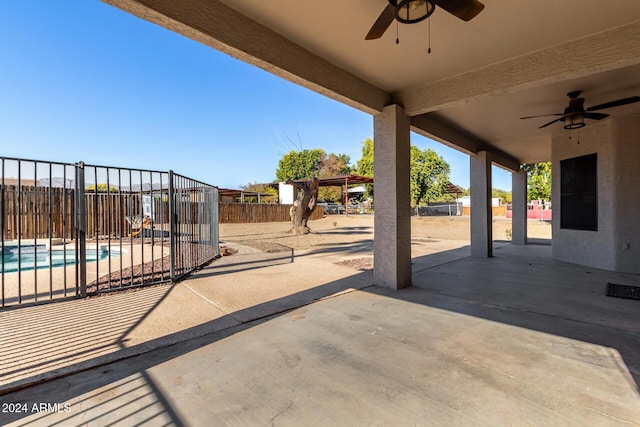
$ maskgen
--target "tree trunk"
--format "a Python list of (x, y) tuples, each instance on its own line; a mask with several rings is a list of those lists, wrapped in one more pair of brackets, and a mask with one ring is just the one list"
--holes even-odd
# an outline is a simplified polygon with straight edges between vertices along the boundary
[(307, 224), (309, 218), (313, 212), (317, 204), (318, 184), (318, 178), (313, 178), (312, 180), (299, 184), (291, 182), (286, 182), (294, 185), (302, 191), (298, 199), (294, 201), (294, 203), (290, 209), (291, 223), (291, 228), (289, 231), (296, 235), (308, 234), (311, 231)]

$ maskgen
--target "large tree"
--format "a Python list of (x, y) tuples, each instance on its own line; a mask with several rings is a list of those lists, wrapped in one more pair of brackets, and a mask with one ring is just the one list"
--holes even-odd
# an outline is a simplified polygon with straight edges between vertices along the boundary
[(320, 163), (322, 156), (326, 156), (324, 150), (320, 149), (306, 149), (301, 151), (291, 151), (283, 156), (280, 160), (276, 172), (276, 178), (280, 181), (306, 179), (318, 176), (320, 168)]
[(299, 197), (294, 202), (290, 209), (291, 225), (290, 232), (296, 235), (308, 234), (312, 231), (308, 226), (308, 221), (317, 204), (318, 190), (318, 177), (313, 177), (302, 183), (297, 183), (290, 180), (287, 183), (294, 185), (299, 193)]
[(345, 154), (337, 154), (332, 153), (328, 154), (322, 154), (320, 158), (318, 176), (324, 177), (348, 174), (352, 171), (349, 165), (350, 161), (350, 157)]
[(449, 182), (450, 167), (448, 163), (432, 149), (425, 149), (421, 150), (412, 144), (410, 150), (410, 186), (412, 204), (419, 205), (421, 201), (427, 201), (437, 199), (444, 195)]
[(356, 170), (357, 174), (362, 176), (373, 177), (374, 175), (374, 144), (372, 139), (366, 138), (362, 143), (362, 157), (357, 161)]
[[(449, 181), (450, 167), (448, 163), (433, 150), (429, 149), (420, 150), (417, 146), (411, 145), (410, 152), (410, 171), (411, 193), (412, 203), (417, 205), (424, 200), (433, 200), (441, 198), (445, 193)], [(362, 142), (362, 156), (357, 162), (356, 172), (360, 175), (374, 177), (374, 142), (369, 137)], [(369, 195), (373, 195), (372, 189), (369, 189)]]
[[(351, 171), (349, 164), (351, 158), (345, 154), (337, 154), (331, 153), (329, 154), (324, 154), (320, 157), (318, 176), (321, 177), (329, 177), (349, 174)], [(319, 188), (319, 199), (335, 202), (342, 202), (343, 195), (342, 186), (332, 187), (325, 187)]]
[(528, 201), (535, 200), (551, 201), (551, 185), (552, 179), (551, 162), (541, 162), (540, 163), (524, 164), (521, 168), (527, 172), (528, 197)]
[[(312, 150), (292, 151), (283, 156), (276, 171), (276, 176), (279, 181), (309, 179), (316, 177), (325, 177), (349, 174), (351, 172), (350, 161), (350, 157), (345, 154), (326, 153), (323, 149), (310, 149)], [(342, 202), (342, 187), (321, 187), (318, 196), (322, 200)]]
[[(369, 177), (374, 177), (374, 144), (372, 139), (366, 138), (362, 143), (362, 154), (361, 158), (357, 161), (356, 168), (356, 173), (359, 175)], [(374, 193), (374, 186), (370, 184), (366, 184), (365, 187), (367, 189), (366, 194), (367, 197), (373, 197)]]
[[(320, 189), (316, 178), (348, 174), (351, 170), (349, 165), (350, 159), (347, 154), (328, 154), (322, 149), (309, 149), (300, 151), (291, 151), (280, 160), (276, 172), (276, 176), (279, 181), (284, 181), (295, 185), (298, 196), (290, 210), (292, 225), (291, 231), (296, 234), (304, 234), (310, 231), (307, 222), (317, 203), (318, 198), (333, 201), (342, 201), (342, 187), (324, 187)], [(301, 184), (294, 184), (294, 180), (308, 180)]]

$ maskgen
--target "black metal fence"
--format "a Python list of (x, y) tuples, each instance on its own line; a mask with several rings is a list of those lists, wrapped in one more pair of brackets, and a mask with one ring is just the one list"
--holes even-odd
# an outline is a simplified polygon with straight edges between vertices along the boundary
[(330, 203), (325, 202), (317, 204), (317, 206), (323, 209), (325, 215), (345, 215), (368, 214), (373, 214), (374, 212), (373, 204), (369, 203), (351, 204), (346, 205), (344, 204)]
[(427, 205), (415, 206), (411, 206), (411, 216), (457, 216), (462, 215), (463, 207), (461, 202), (444, 202), (442, 203), (434, 202)]
[(75, 164), (0, 157), (1, 188), (0, 193), (0, 302), (2, 307), (62, 298), (75, 297), (178, 280), (219, 255), (218, 240), (218, 188), (171, 172), (88, 165), (81, 162)]

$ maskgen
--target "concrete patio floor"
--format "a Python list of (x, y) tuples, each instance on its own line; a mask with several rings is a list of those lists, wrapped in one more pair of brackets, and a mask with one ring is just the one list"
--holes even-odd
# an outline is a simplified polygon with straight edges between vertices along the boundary
[[(216, 319), (193, 328), (212, 328), (210, 332), (135, 356), (0, 396), (0, 403), (26, 403), (27, 412), (1, 413), (0, 420), (11, 425), (105, 425), (111, 423), (161, 425), (483, 425), (640, 426), (640, 302), (604, 296), (607, 281), (638, 286), (640, 278), (550, 260), (550, 246), (496, 244), (494, 259), (468, 258), (468, 248), (459, 245), (440, 252), (425, 247), (414, 256), (413, 287), (398, 292), (370, 286), (371, 272), (349, 274), (333, 263), (338, 253), (307, 254), (292, 264), (273, 265), (257, 270), (234, 268), (240, 288), (215, 291), (203, 284), (225, 275), (205, 270), (185, 282), (221, 313)], [(331, 272), (337, 276), (311, 288), (290, 289), (288, 294), (277, 291), (283, 272), (293, 273), (295, 267), (315, 276)], [(248, 301), (234, 312), (228, 309), (241, 303), (245, 282), (253, 278), (254, 285), (270, 288), (271, 301), (259, 303)], [(33, 412), (33, 403), (59, 403), (56, 411)], [(367, 254), (366, 247), (354, 245), (352, 255)]]

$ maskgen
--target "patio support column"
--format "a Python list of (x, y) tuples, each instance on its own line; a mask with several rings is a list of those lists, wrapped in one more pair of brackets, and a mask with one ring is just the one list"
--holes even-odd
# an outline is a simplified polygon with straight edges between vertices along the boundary
[(491, 153), (487, 151), (480, 151), (476, 154), (470, 156), (470, 197), (471, 207), (470, 211), (471, 219), (470, 224), (471, 230), (471, 255), (475, 257), (492, 257), (492, 219), (491, 186), (492, 182), (491, 169)]
[(527, 245), (527, 172), (521, 169), (520, 171), (512, 174), (512, 244)]
[(377, 286), (400, 289), (411, 285), (411, 256), (410, 177), (409, 173), (410, 163), (410, 119), (399, 105), (389, 105), (384, 108), (382, 112), (374, 116), (374, 170), (375, 176), (374, 251), (374, 282)]

